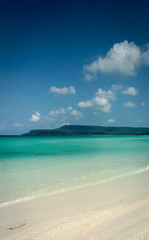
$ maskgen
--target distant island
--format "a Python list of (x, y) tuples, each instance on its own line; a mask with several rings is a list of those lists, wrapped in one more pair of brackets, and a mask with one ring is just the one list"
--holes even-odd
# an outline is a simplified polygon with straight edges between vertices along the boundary
[(101, 136), (114, 135), (119, 136), (133, 135), (149, 135), (149, 128), (145, 128), (137, 127), (139, 128), (133, 127), (113, 127), (95, 126), (77, 125), (65, 125), (61, 127), (56, 129), (46, 130), (41, 129), (37, 130), (31, 130), (30, 132), (20, 135), (23, 136), (28, 136), (26, 137), (33, 136)]

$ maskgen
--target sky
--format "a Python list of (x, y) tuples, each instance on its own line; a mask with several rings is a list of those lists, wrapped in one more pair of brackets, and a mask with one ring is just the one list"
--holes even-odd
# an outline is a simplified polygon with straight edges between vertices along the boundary
[(148, 14), (149, 2), (144, 0), (133, 1), (109, 0), (102, 1), (100, 0), (62, 0), (34, 0), (10, 1), (7, 0), (0, 3), (0, 134), (19, 134), (27, 132), (33, 129), (51, 129), (59, 127), (66, 124), (109, 126), (149, 127), (149, 19)]

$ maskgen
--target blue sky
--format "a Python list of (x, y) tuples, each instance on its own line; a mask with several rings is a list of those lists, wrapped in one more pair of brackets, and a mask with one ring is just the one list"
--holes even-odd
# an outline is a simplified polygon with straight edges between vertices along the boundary
[(7, 0), (0, 3), (0, 113), (0, 134), (18, 134), (26, 132), (32, 129), (47, 129), (56, 128), (64, 124), (80, 124), (91, 125), (149, 127), (149, 22), (148, 11), (149, 5), (148, 1), (117, 1), (111, 0), (103, 1), (97, 0), (87, 1), (59, 1), (40, 1), (36, 0), (8, 1)]

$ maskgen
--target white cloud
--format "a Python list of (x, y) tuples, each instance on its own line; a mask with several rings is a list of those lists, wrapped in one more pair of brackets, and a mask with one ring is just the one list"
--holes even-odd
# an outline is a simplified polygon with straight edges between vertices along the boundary
[(57, 116), (66, 114), (66, 112), (64, 108), (60, 108), (58, 109), (54, 111), (52, 111), (54, 110), (50, 111), (49, 115), (52, 117), (59, 117)]
[(94, 108), (101, 111), (106, 113), (110, 112), (111, 105), (109, 101), (109, 99), (101, 97), (96, 96), (96, 97), (93, 98), (92, 101)]
[(67, 125), (67, 126), (71, 124), (69, 123), (63, 123), (59, 125), (61, 126), (60, 127)]
[(37, 110), (34, 115), (33, 113), (31, 117), (29, 120), (29, 121), (34, 122), (38, 122), (40, 119), (40, 114)]
[(93, 106), (93, 105), (92, 101), (89, 100), (85, 102), (82, 101), (78, 103), (78, 106), (81, 108), (88, 108)]
[(23, 127), (24, 125), (20, 123), (15, 123), (14, 126), (17, 127)]
[(107, 113), (110, 112), (111, 105), (110, 100), (116, 100), (116, 95), (114, 91), (110, 90), (105, 91), (100, 88), (99, 88), (96, 93), (96, 95), (93, 99), (85, 101), (85, 102), (82, 101), (78, 103), (78, 107), (83, 108), (94, 108), (94, 109), (102, 111)]
[(64, 107), (58, 109), (54, 111), (52, 109), (49, 114), (51, 118), (52, 116), (52, 119), (59, 118), (60, 121), (65, 122), (66, 122), (69, 115), (75, 117), (76, 121), (77, 120), (80, 118), (84, 117), (84, 115), (80, 112), (74, 109), (70, 106), (66, 108), (62, 108)]
[(69, 95), (67, 94), (75, 95), (76, 93), (75, 87), (73, 86), (67, 87), (69, 88), (66, 87), (62, 88), (58, 88), (54, 86), (52, 86), (51, 88), (50, 86), (50, 91), (51, 93), (55, 93), (61, 95)]
[(126, 107), (131, 108), (135, 108), (136, 105), (132, 102), (128, 102), (123, 105)]
[(121, 85), (117, 84), (113, 84), (115, 85), (112, 85), (111, 89), (114, 93), (115, 95), (119, 92), (120, 92), (125, 95), (130, 95), (134, 96), (138, 95), (139, 91), (134, 87), (130, 86), (132, 87), (125, 87)]
[(127, 87), (126, 89), (122, 91), (122, 94), (136, 96), (134, 95), (138, 95), (138, 90), (135, 89), (135, 87)]
[(110, 119), (106, 122), (111, 123), (115, 123), (115, 120), (114, 119)]
[(72, 111), (73, 109), (70, 105), (67, 109), (67, 111)]
[(143, 65), (149, 66), (149, 44), (145, 44), (147, 45), (142, 49), (133, 42), (128, 43), (127, 39), (123, 42), (117, 43), (113, 45), (113, 46), (107, 53), (105, 57), (98, 57), (98, 59), (90, 64), (86, 65), (83, 67), (85, 79), (88, 81), (90, 81), (96, 77), (99, 71), (100, 72), (108, 74), (118, 74), (126, 76), (133, 76), (137, 73), (137, 69)]
[(144, 107), (145, 106), (145, 102), (142, 102), (141, 105), (142, 106)]
[(84, 117), (84, 115), (80, 112), (77, 110), (73, 110), (70, 114), (70, 115), (75, 117), (76, 121), (77, 120), (80, 118)]
[(143, 49), (141, 57), (141, 61), (145, 66), (149, 66), (149, 43), (145, 44)]
[(96, 93), (96, 96), (98, 96), (102, 98), (107, 98), (108, 99), (115, 100), (116, 99), (116, 95), (115, 92), (114, 92), (110, 90), (106, 90), (108, 91), (103, 90), (100, 88), (99, 88)]

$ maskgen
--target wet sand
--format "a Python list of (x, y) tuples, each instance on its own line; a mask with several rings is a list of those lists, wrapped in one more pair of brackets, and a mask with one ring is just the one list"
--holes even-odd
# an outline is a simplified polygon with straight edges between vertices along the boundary
[(122, 240), (138, 240), (149, 239), (149, 171), (136, 174), (118, 179), (110, 182), (104, 183), (98, 185), (69, 191), (49, 196), (39, 198), (6, 206), (0, 208), (0, 239), (9, 240), (90, 240), (115, 239)]

